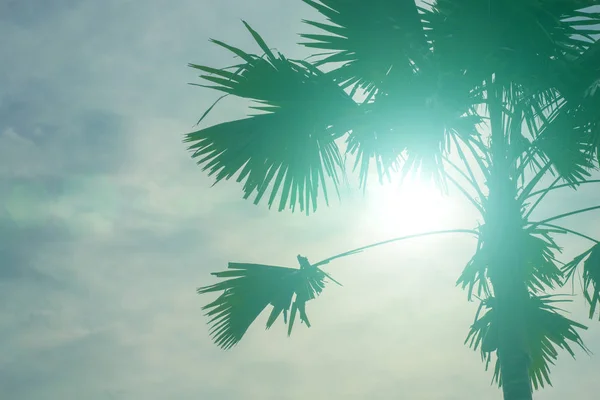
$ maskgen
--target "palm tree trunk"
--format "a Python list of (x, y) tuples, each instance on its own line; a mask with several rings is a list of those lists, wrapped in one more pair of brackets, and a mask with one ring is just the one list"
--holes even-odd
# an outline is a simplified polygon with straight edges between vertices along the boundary
[(502, 388), (504, 400), (533, 400), (531, 383), (528, 371), (529, 360), (525, 354), (516, 346), (509, 346), (505, 343), (501, 352), (499, 352), (500, 367), (502, 376)]
[[(498, 330), (497, 353), (500, 369), (500, 377), (504, 396), (504, 400), (532, 400), (532, 389), (529, 371), (531, 360), (528, 352), (527, 335), (527, 320), (526, 311), (530, 301), (530, 294), (526, 281), (522, 256), (514, 250), (518, 247), (513, 242), (517, 236), (514, 231), (520, 229), (512, 221), (519, 217), (518, 211), (510, 207), (512, 198), (504, 198), (500, 192), (500, 202), (490, 202), (495, 209), (489, 221), (494, 232), (491, 244), (493, 256), (488, 265), (488, 271), (494, 294), (494, 309)], [(490, 190), (490, 200), (497, 197), (492, 190), (502, 190), (505, 195), (508, 190), (492, 186)]]
[[(504, 400), (532, 400), (532, 387), (529, 373), (530, 359), (525, 342), (527, 322), (524, 313), (523, 306), (527, 304), (529, 299), (529, 291), (523, 282), (510, 281), (500, 282), (496, 281), (494, 288), (498, 328), (498, 349), (497, 353), (499, 361), (503, 394)], [(512, 271), (503, 271), (509, 273)]]
[(486, 224), (493, 234), (491, 246), (493, 255), (488, 266), (489, 277), (493, 287), (498, 328), (498, 346), (497, 353), (500, 369), (500, 376), (504, 400), (532, 400), (532, 387), (529, 373), (530, 361), (525, 341), (526, 319), (523, 312), (530, 295), (524, 277), (524, 271), (520, 255), (514, 252), (515, 247), (511, 242), (516, 237), (515, 232), (522, 229), (521, 208), (516, 199), (516, 186), (510, 175), (510, 162), (508, 158), (508, 143), (503, 126), (503, 88), (496, 75), (488, 79), (487, 101), (490, 120), (492, 141), (490, 145), (493, 163), (490, 173), (488, 201), (486, 216)]

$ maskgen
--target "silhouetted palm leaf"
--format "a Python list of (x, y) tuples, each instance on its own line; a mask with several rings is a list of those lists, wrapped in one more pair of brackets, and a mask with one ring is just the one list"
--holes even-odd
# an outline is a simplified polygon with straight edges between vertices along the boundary
[[(529, 304), (523, 304), (520, 311), (524, 313), (527, 325), (524, 330), (526, 334), (525, 342), (526, 342), (531, 360), (529, 372), (534, 388), (544, 387), (545, 383), (551, 384), (550, 377), (550, 366), (558, 357), (557, 347), (565, 350), (574, 358), (574, 353), (571, 345), (575, 344), (587, 352), (577, 329), (587, 329), (585, 326), (567, 318), (559, 313), (560, 309), (551, 304), (559, 302), (565, 302), (569, 300), (555, 300), (555, 296), (546, 295), (542, 296), (531, 295)], [(471, 327), (465, 343), (475, 350), (479, 349), (488, 369), (492, 353), (498, 350), (498, 325), (494, 308), (496, 299), (492, 296), (482, 301), (480, 308)], [(493, 379), (501, 385), (502, 381), (499, 365), (496, 359), (495, 371)], [(487, 310), (484, 315), (480, 317), (480, 313), (483, 308)]]
[(404, 172), (419, 171), (442, 181), (442, 152), (446, 145), (447, 132), (459, 133), (466, 138), (475, 131), (474, 125), (478, 122), (470, 112), (480, 101), (479, 96), (473, 94), (473, 82), (466, 81), (463, 73), (455, 74), (442, 70), (433, 57), (419, 10), (413, 0), (392, 2), (381, 0), (367, 2), (359, 0), (342, 1), (336, 0), (303, 0), (324, 15), (330, 23), (304, 21), (326, 32), (326, 34), (302, 34), (309, 42), (301, 43), (307, 46), (332, 51), (315, 64), (342, 63), (327, 74), (353, 93), (360, 87), (366, 98), (353, 124), (348, 141), (348, 151), (356, 156), (355, 168), (360, 166), (360, 184), (365, 187), (370, 164), (374, 161), (380, 179), (402, 163)]
[(554, 112), (548, 119), (548, 122), (543, 125), (537, 137), (533, 140), (532, 144), (537, 151), (537, 154), (541, 156), (542, 161), (551, 163), (558, 175), (568, 182), (572, 184), (585, 179), (590, 176), (589, 170), (593, 167), (590, 156), (593, 148), (588, 131), (577, 126), (577, 118), (573, 112), (569, 112), (561, 107)]
[(310, 328), (310, 324), (306, 312), (306, 302), (313, 299), (322, 292), (328, 275), (320, 269), (309, 264), (305, 257), (297, 256), (301, 265), (300, 269), (258, 264), (238, 263), (229, 263), (229, 270), (211, 274), (217, 277), (227, 279), (218, 283), (197, 289), (199, 294), (215, 292), (223, 292), (216, 300), (203, 307), (210, 319), (211, 335), (216, 344), (224, 349), (228, 349), (236, 345), (240, 341), (251, 324), (269, 304), (273, 307), (267, 322), (267, 329), (271, 327), (282, 312), (284, 316), (284, 322), (288, 324), (288, 312), (290, 312), (288, 328), (288, 336), (291, 332), (297, 312), (301, 320)]
[[(532, 81), (542, 78), (549, 65), (550, 60), (563, 58), (567, 56), (578, 56), (588, 43), (582, 35), (590, 34), (587, 28), (577, 28), (578, 23), (569, 18), (581, 15), (578, 10), (596, 4), (596, 0), (574, 1), (550, 1), (524, 0), (520, 1), (502, 0), (490, 2), (475, 0), (437, 0), (422, 18), (427, 20), (433, 28), (427, 35), (432, 39), (436, 53), (447, 62), (462, 70), (466, 70), (484, 80), (493, 73), (500, 73), (508, 82), (531, 85)], [(595, 12), (588, 15), (597, 19), (600, 13)]]
[(562, 85), (561, 89), (566, 101), (559, 111), (559, 115), (547, 124), (546, 129), (556, 136), (561, 135), (569, 138), (573, 137), (578, 141), (586, 141), (589, 145), (586, 149), (586, 156), (600, 158), (600, 108), (600, 42), (595, 42), (579, 57), (571, 61), (567, 70), (562, 77)]
[(598, 243), (591, 248), (577, 256), (563, 267), (563, 271), (567, 278), (568, 279), (572, 279), (577, 267), (581, 264), (583, 264), (583, 269), (582, 273), (583, 277), (583, 286), (582, 288), (584, 296), (590, 306), (589, 319), (593, 318), (597, 307), (600, 303), (600, 243)]
[(327, 23), (303, 20), (308, 24), (325, 32), (320, 34), (301, 34), (308, 42), (300, 43), (311, 48), (329, 50), (328, 54), (319, 61), (318, 65), (329, 63), (341, 63), (341, 67), (334, 69), (330, 74), (339, 83), (354, 90), (359, 87), (367, 93), (367, 97), (375, 93), (391, 75), (397, 80), (402, 80), (412, 75), (415, 65), (421, 65), (423, 60), (430, 51), (421, 18), (414, 0), (400, 0), (392, 2), (385, 0), (373, 0), (369, 1), (357, 0), (302, 0), (307, 4), (313, 7), (327, 19)]
[[(537, 293), (562, 285), (562, 272), (558, 265), (555, 253), (561, 250), (552, 238), (551, 234), (557, 230), (538, 227), (532, 230), (523, 229), (519, 231), (515, 231), (509, 242), (505, 241), (501, 242), (506, 246), (502, 251), (509, 249), (521, 265), (522, 278), (533, 293)], [(477, 250), (464, 269), (456, 284), (468, 290), (468, 298), (471, 299), (474, 289), (477, 288), (477, 296), (489, 297), (492, 293), (489, 281), (489, 272), (488, 267), (492, 258), (496, 256), (498, 249), (494, 248), (498, 243), (498, 239), (494, 237), (492, 232), (484, 225), (479, 228), (480, 235)]]
[(244, 180), (244, 199), (256, 193), (255, 204), (270, 190), (268, 203), (271, 207), (279, 191), (280, 195), (279, 210), (283, 210), (288, 203), (293, 210), (298, 203), (301, 210), (316, 210), (318, 193), (320, 185), (327, 203), (326, 177), (330, 178), (337, 190), (338, 174), (342, 166), (342, 159), (334, 139), (346, 133), (345, 128), (340, 128), (340, 124), (355, 108), (356, 104), (347, 94), (320, 71), (306, 62), (288, 60), (282, 54), (275, 55), (256, 32), (246, 25), (267, 56), (259, 57), (215, 40), (213, 42), (228, 49), (241, 58), (245, 63), (236, 66), (236, 72), (197, 65), (190, 66), (207, 73), (201, 77), (214, 85), (208, 87), (239, 97), (255, 100), (259, 104), (253, 107), (263, 112), (248, 118), (222, 123), (187, 134), (185, 141), (192, 143), (189, 149), (193, 151), (193, 157), (218, 181), (229, 179), (239, 172), (238, 183)]
[(348, 137), (348, 152), (357, 156), (355, 167), (360, 166), (360, 184), (365, 185), (370, 163), (374, 161), (380, 178), (388, 173), (391, 167), (400, 167), (404, 174), (413, 171), (420, 171), (425, 179), (432, 177), (438, 181), (442, 181), (443, 155), (447, 152), (451, 134), (458, 135), (462, 140), (469, 141), (479, 136), (476, 127), (482, 119), (472, 111), (481, 100), (478, 94), (469, 90), (457, 90), (461, 78), (444, 80), (433, 71), (415, 73), (399, 87), (389, 93), (378, 93), (371, 102), (360, 104), (360, 115), (355, 119)]

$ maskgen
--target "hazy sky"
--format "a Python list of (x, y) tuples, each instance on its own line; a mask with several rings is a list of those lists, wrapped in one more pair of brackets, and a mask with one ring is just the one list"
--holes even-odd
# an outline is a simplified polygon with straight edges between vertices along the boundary
[[(197, 81), (197, 72), (185, 66), (189, 61), (223, 67), (233, 61), (228, 53), (207, 42), (210, 36), (256, 51), (239, 19), (246, 19), (273, 46), (293, 57), (305, 53), (294, 45), (303, 19), (314, 14), (299, 1), (168, 0), (0, 0), (0, 205), (0, 372), (0, 398), (14, 400), (204, 399), (219, 400), (254, 399), (499, 399), (500, 391), (490, 385), (491, 376), (475, 353), (462, 344), (477, 307), (453, 284), (475, 247), (473, 238), (457, 236), (422, 240), (375, 250), (334, 263), (327, 268), (345, 287), (328, 286), (321, 298), (307, 305), (313, 328), (298, 325), (289, 340), (282, 323), (265, 333), (260, 320), (235, 350), (226, 353), (212, 345), (201, 309), (210, 298), (195, 295), (196, 287), (214, 282), (208, 273), (226, 268), (228, 260), (295, 266), (296, 253), (304, 254), (314, 261), (377, 240), (437, 227), (474, 227), (473, 217), (460, 200), (431, 197), (426, 203), (437, 211), (420, 227), (414, 223), (426, 215), (416, 194), (393, 195), (393, 190), (374, 188), (365, 199), (356, 190), (313, 216), (275, 212), (242, 200), (239, 185), (226, 183), (210, 188), (211, 183), (189, 157), (182, 139), (216, 95), (185, 83)], [(537, 394), (536, 399), (597, 399), (600, 358), (579, 353), (577, 362), (564, 353), (553, 371), (554, 388)], [(557, 194), (546, 213), (599, 203), (600, 191), (589, 187), (574, 195)], [(572, 316), (592, 326), (583, 336), (592, 352), (600, 353), (600, 325), (587, 319), (580, 296)], [(236, 102), (225, 102), (211, 115), (209, 124), (241, 116), (245, 110)], [(570, 219), (568, 224), (598, 237), (600, 214)], [(567, 258), (586, 247), (588, 243), (565, 241)]]

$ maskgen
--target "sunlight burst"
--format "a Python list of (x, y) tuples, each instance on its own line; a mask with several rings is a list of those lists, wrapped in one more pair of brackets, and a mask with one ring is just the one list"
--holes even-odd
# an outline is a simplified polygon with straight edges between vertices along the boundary
[(369, 208), (369, 223), (375, 230), (388, 234), (418, 233), (436, 229), (443, 229), (448, 227), (451, 222), (456, 221), (456, 209), (449, 196), (445, 196), (432, 182), (425, 182), (415, 178), (407, 177), (401, 185), (397, 183), (388, 183), (381, 185), (375, 184), (370, 187), (367, 192)]

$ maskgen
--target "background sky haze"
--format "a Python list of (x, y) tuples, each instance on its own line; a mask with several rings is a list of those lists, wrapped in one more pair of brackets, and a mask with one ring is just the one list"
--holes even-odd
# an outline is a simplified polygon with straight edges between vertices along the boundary
[[(195, 295), (196, 288), (214, 282), (208, 273), (225, 269), (229, 261), (295, 266), (298, 252), (315, 261), (365, 244), (427, 229), (474, 228), (474, 215), (460, 198), (426, 200), (436, 216), (418, 227), (415, 222), (427, 216), (416, 193), (377, 188), (376, 180), (365, 197), (356, 189), (311, 216), (274, 211), (241, 199), (241, 187), (233, 182), (214, 186), (191, 158), (182, 139), (218, 94), (185, 83), (198, 81), (199, 72), (187, 67), (187, 62), (224, 67), (234, 62), (230, 54), (207, 41), (213, 37), (252, 52), (258, 51), (240, 20), (247, 20), (271, 45), (292, 58), (309, 54), (297, 45), (302, 20), (315, 15), (302, 1), (186, 0), (0, 0), (0, 365), (0, 398), (9, 400), (252, 399), (270, 400), (329, 399), (501, 399), (501, 395), (477, 354), (462, 344), (477, 308), (454, 283), (477, 245), (474, 239), (465, 235), (423, 239), (378, 249), (335, 262), (325, 269), (345, 286), (328, 285), (321, 297), (306, 306), (313, 327), (297, 324), (289, 340), (283, 322), (264, 332), (265, 315), (251, 328), (239, 346), (225, 353), (212, 344), (201, 308), (211, 297)], [(563, 352), (552, 372), (554, 387), (535, 394), (537, 400), (598, 399), (600, 358), (577, 351), (576, 362)], [(577, 194), (558, 192), (540, 216), (600, 203), (600, 189), (585, 186)], [(580, 295), (571, 316), (592, 328), (582, 334), (591, 352), (600, 353), (600, 323), (589, 320)], [(246, 110), (241, 102), (222, 102), (205, 121), (210, 124), (243, 116)], [(599, 237), (599, 214), (570, 218), (567, 225)], [(586, 242), (564, 240), (566, 259), (589, 246)]]

